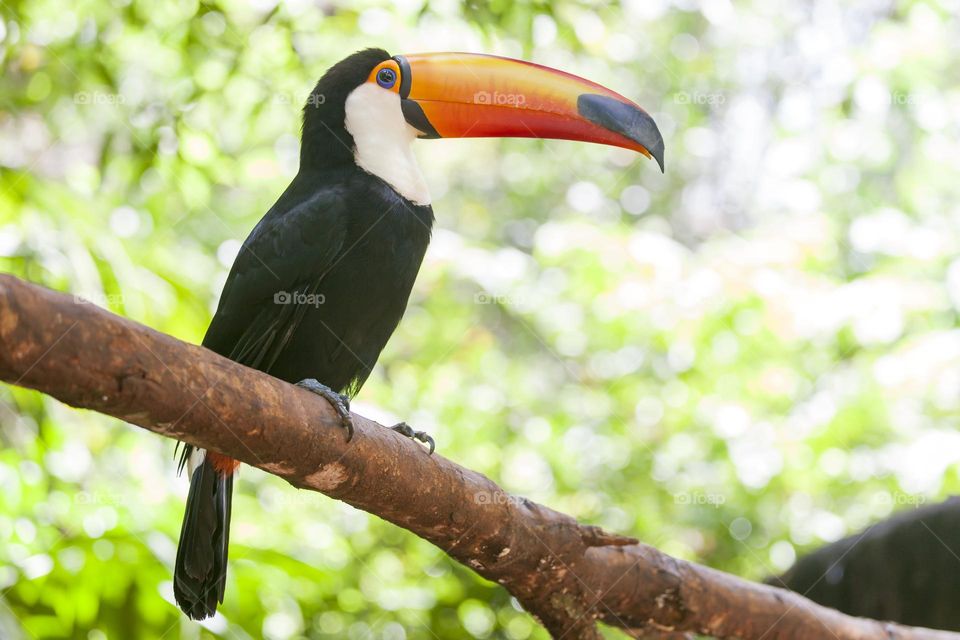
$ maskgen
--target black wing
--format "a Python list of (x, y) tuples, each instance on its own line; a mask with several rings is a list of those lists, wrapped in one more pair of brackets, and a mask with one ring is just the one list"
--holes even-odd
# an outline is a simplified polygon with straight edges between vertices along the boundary
[[(348, 222), (348, 214), (345, 188), (334, 186), (303, 192), (298, 176), (278, 201), (257, 225), (245, 241), (230, 271), (215, 314), (202, 342), (204, 346), (239, 363), (268, 372), (271, 365), (281, 353), (297, 327), (308, 305), (276, 304), (274, 296), (280, 294), (295, 295), (308, 293), (318, 287), (328, 269), (334, 264), (343, 246)], [(183, 471), (195, 447), (186, 444), (180, 454), (178, 473)]]
[(328, 269), (333, 265), (343, 246), (349, 218), (345, 188), (333, 186), (311, 192), (303, 198), (297, 197), (296, 181), (259, 223), (244, 243), (227, 279), (216, 313), (204, 337), (203, 345), (242, 364), (267, 371), (283, 350), (299, 323), (308, 305), (283, 303), (300, 295), (315, 293)]

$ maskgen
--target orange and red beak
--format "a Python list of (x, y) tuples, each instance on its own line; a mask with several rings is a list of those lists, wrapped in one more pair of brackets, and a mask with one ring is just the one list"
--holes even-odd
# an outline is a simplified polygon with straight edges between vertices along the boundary
[(632, 149), (655, 159), (662, 171), (664, 167), (664, 142), (655, 122), (642, 108), (619, 94), (593, 82), (570, 74), (532, 63), (488, 55), (460, 53), (432, 53), (393, 57), (400, 70), (399, 92), (404, 115), (408, 123), (420, 131), (423, 138), (452, 137), (531, 137), (585, 141)]

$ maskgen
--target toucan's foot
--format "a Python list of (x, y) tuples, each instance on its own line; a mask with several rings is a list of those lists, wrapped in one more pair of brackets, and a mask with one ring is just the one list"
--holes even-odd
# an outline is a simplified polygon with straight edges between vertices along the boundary
[(433, 438), (424, 431), (416, 431), (405, 422), (401, 422), (389, 428), (409, 438), (419, 441), (428, 445), (430, 456), (435, 450), (435, 442)]
[(336, 392), (330, 388), (314, 379), (308, 378), (296, 383), (296, 386), (303, 388), (322, 397), (327, 400), (338, 414), (340, 418), (341, 424), (348, 432), (348, 442), (352, 439), (354, 432), (354, 428), (350, 411), (350, 401), (348, 396)]

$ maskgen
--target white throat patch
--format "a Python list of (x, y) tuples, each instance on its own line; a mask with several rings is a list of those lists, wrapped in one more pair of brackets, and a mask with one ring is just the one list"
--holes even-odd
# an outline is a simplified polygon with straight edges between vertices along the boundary
[(417, 130), (408, 124), (402, 114), (399, 95), (371, 83), (365, 83), (349, 94), (345, 104), (345, 126), (355, 142), (355, 162), (363, 169), (387, 182), (402, 196), (420, 206), (431, 203), (428, 188), (411, 149), (411, 143), (416, 139)]

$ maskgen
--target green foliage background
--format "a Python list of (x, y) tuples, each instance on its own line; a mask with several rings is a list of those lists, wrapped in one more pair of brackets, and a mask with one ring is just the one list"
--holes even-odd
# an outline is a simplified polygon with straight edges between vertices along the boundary
[[(434, 435), (444, 455), (489, 475), (505, 487), (592, 523), (631, 534), (676, 555), (757, 579), (787, 568), (796, 555), (866, 526), (891, 513), (958, 490), (960, 374), (960, 262), (954, 261), (960, 240), (960, 26), (957, 0), (828, 2), (689, 0), (421, 3), (148, 0), (114, 1), (2, 0), (0, 15), (0, 269), (88, 299), (184, 340), (199, 343), (238, 244), (296, 172), (300, 106), (322, 70), (356, 48), (381, 45), (394, 53), (468, 49), (530, 59), (589, 77), (632, 97), (654, 114), (667, 140), (667, 174), (630, 152), (563, 142), (473, 140), (424, 142), (416, 149), (433, 193), (438, 229), (405, 318), (354, 407), (363, 414), (404, 419)], [(3, 638), (542, 638), (545, 634), (504, 593), (408, 533), (322, 496), (298, 491), (257, 470), (243, 468), (235, 496), (230, 575), (222, 615), (201, 626), (185, 620), (172, 604), (171, 571), (187, 482), (175, 474), (172, 442), (96, 414), (74, 411), (36, 393), (5, 386), (0, 395), (0, 634)]]

